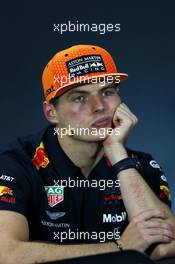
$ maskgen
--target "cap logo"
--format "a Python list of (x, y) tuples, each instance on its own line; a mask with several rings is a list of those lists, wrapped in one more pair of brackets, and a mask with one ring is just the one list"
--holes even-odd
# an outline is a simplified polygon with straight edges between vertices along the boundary
[(87, 55), (85, 56), (81, 56), (66, 62), (66, 63), (70, 77), (71, 78), (87, 74), (91, 73), (100, 72), (106, 72), (106, 70), (102, 57), (99, 55)]
[(55, 90), (52, 84), (51, 87), (46, 90), (45, 95), (46, 97)]

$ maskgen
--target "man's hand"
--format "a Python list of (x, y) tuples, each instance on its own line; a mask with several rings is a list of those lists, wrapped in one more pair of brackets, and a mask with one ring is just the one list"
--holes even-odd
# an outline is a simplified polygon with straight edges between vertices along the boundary
[[(115, 128), (119, 129), (119, 133), (117, 135), (116, 133), (112, 133), (104, 140), (103, 144), (105, 153), (111, 162), (113, 164), (117, 162), (122, 159), (123, 159), (127, 157), (126, 149), (125, 151), (124, 145), (129, 135), (134, 127), (138, 121), (137, 117), (136, 117), (124, 103), (121, 103), (117, 108), (113, 118), (113, 120), (114, 130)], [(117, 156), (116, 153), (116, 148), (117, 150)]]
[(104, 141), (104, 145), (109, 145), (107, 146), (117, 143), (124, 144), (127, 139), (128, 136), (138, 121), (137, 117), (136, 117), (124, 103), (121, 103), (117, 108), (115, 114), (114, 112), (113, 122), (114, 128), (118, 128), (119, 130), (119, 135), (115, 135), (115, 133), (112, 135), (108, 136), (108, 138)]
[(134, 249), (143, 252), (153, 244), (160, 243), (169, 243), (173, 241), (174, 238), (175, 240), (175, 235), (171, 226), (167, 223), (166, 222), (167, 216), (165, 212), (162, 212), (158, 210), (149, 210), (142, 213), (141, 213), (133, 218), (130, 223), (125, 230), (121, 237), (121, 241), (123, 245), (124, 249)]
[(160, 244), (155, 248), (150, 256), (153, 260), (159, 260), (165, 258), (170, 258), (175, 257), (175, 240), (172, 241), (172, 242), (165, 244)]
[[(172, 242), (165, 244), (163, 244), (163, 243), (156, 246), (151, 254), (151, 258), (154, 260), (158, 260), (164, 258), (168, 258), (175, 257), (175, 238)], [(173, 226), (174, 232), (175, 234), (175, 218), (173, 215), (171, 218), (171, 226)]]

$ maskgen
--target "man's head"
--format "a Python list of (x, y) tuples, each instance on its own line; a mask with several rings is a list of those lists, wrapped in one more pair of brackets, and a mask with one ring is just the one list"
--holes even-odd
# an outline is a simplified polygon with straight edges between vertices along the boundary
[[(87, 45), (77, 45), (57, 53), (50, 61), (45, 68), (42, 77), (45, 98), (44, 107), (44, 113), (49, 122), (54, 123), (60, 128), (64, 128), (68, 129), (68, 126), (72, 128), (84, 129), (88, 128), (91, 132), (93, 128), (97, 130), (113, 126), (112, 125), (112, 118), (116, 108), (121, 102), (117, 92), (116, 86), (122, 81), (127, 79), (128, 75), (124, 73), (118, 73), (116, 65), (110, 54), (107, 51), (100, 47)], [(89, 131), (89, 135), (80, 135), (79, 139), (86, 140), (98, 140), (100, 135), (92, 135)]]

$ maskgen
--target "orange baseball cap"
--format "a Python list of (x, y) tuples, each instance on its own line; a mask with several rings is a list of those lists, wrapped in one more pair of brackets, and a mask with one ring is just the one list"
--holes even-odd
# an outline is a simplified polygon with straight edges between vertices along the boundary
[(45, 99), (49, 102), (52, 99), (61, 95), (70, 89), (82, 84), (83, 83), (96, 83), (102, 80), (105, 80), (105, 82), (115, 83), (119, 83), (123, 81), (127, 80), (128, 76), (126, 73), (118, 73), (116, 65), (111, 55), (103, 48), (98, 46), (90, 45), (76, 45), (69, 48), (56, 53), (53, 57), (48, 63), (45, 68), (42, 75), (42, 80)]

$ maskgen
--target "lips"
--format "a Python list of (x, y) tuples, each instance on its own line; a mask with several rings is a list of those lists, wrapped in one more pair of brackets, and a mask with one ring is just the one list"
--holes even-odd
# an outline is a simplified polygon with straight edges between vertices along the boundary
[(110, 126), (111, 124), (111, 118), (109, 117), (105, 118), (100, 118), (94, 122), (91, 126), (94, 127), (98, 128)]

